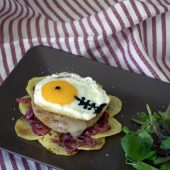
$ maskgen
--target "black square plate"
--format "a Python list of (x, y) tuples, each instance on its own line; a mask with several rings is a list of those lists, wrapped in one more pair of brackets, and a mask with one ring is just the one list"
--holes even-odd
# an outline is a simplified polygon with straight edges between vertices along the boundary
[(145, 107), (147, 103), (150, 105), (153, 110), (164, 110), (170, 102), (170, 84), (158, 81), (112, 67), (99, 63), (95, 62), (54, 49), (42, 46), (38, 46), (29, 50), (10, 75), (4, 82), (0, 88), (0, 148), (19, 155), (62, 169), (73, 170), (81, 169), (82, 170), (119, 170), (132, 169), (125, 165), (123, 152), (120, 144), (121, 134), (106, 138), (106, 143), (103, 149), (98, 151), (81, 151), (76, 155), (71, 157), (59, 156), (52, 154), (41, 146), (38, 142), (31, 141), (27, 141), (16, 136), (14, 129), (15, 121), (21, 116), (18, 112), (18, 107), (15, 101), (15, 97), (20, 97), (26, 94), (25, 88), (29, 79), (35, 76), (40, 76), (65, 71), (74, 72), (83, 76), (91, 76), (103, 86), (107, 93), (118, 96), (123, 101), (123, 107), (121, 112), (116, 118), (123, 124), (133, 127), (130, 120), (137, 112), (146, 110)]

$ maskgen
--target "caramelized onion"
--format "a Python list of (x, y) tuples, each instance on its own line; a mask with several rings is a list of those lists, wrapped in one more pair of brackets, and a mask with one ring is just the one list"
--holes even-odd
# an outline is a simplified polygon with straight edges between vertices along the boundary
[(31, 101), (31, 99), (29, 98), (16, 98), (16, 102), (19, 103), (27, 103)]
[(45, 126), (41, 123), (33, 123), (32, 125), (32, 129), (34, 133), (40, 136), (47, 135), (45, 134), (49, 133), (50, 130), (51, 129)]
[(28, 110), (24, 118), (29, 122), (31, 126), (34, 133), (40, 136), (46, 135), (46, 134), (50, 132), (51, 129), (46, 126), (39, 121), (35, 116), (32, 109), (31, 109), (29, 110)]
[(79, 146), (87, 145), (93, 147), (96, 145), (96, 141), (93, 139), (87, 136), (80, 136), (76, 138), (72, 136), (70, 135), (72, 134), (67, 133), (66, 134), (62, 134), (60, 137), (59, 145), (63, 147), (67, 152), (73, 152), (77, 150)]
[(108, 120), (109, 114), (105, 112), (99, 120), (95, 125), (91, 127), (84, 131), (86, 132), (82, 133), (85, 135), (83, 136), (90, 136), (88, 137), (95, 135), (100, 132), (104, 132), (109, 130), (110, 128), (109, 123), (108, 125)]
[(69, 133), (63, 134), (60, 137), (59, 142), (58, 142), (60, 146), (61, 146), (68, 152), (73, 152), (77, 150), (79, 146), (88, 145), (86, 146), (94, 147), (96, 145), (96, 141), (95, 140), (91, 138), (91, 136), (97, 134), (99, 132), (104, 132), (110, 129), (110, 126), (108, 124), (108, 119), (109, 115), (108, 113), (104, 113), (97, 123), (93, 126), (87, 129), (82, 135), (78, 137), (74, 137), (70, 134)]

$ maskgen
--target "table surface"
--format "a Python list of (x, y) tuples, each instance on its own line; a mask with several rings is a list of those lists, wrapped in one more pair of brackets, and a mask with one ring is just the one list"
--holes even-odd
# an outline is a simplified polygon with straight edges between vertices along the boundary
[[(113, 66), (160, 80), (170, 83), (170, 32), (167, 30), (170, 30), (170, 0), (144, 0), (138, 1), (134, 0), (124, 1), (123, 0), (117, 1), (76, 1), (78, 0), (64, 1), (54, 0), (49, 2), (44, 0), (40, 1), (28, 0), (5, 0), (0, 2), (0, 19), (1, 23), (0, 42), (0, 83), (3, 82), (24, 55), (31, 47), (39, 45), (48, 46), (66, 51), (86, 58)], [(1, 150), (0, 153), (0, 169), (49, 169), (50, 167), (35, 162), (9, 153)]]

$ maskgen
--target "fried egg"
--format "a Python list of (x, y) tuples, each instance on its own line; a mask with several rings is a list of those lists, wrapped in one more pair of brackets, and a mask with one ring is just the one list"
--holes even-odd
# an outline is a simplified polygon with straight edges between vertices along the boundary
[(100, 86), (90, 77), (86, 77), (84, 78), (76, 74), (72, 73), (62, 72), (64, 73), (54, 74), (46, 77), (36, 84), (34, 91), (33, 98), (35, 104), (48, 111), (54, 113), (70, 117), (77, 119), (86, 120), (90, 120), (95, 117), (96, 117), (96, 115), (101, 113), (105, 110), (109, 103), (110, 99), (108, 95), (106, 94), (105, 90), (103, 90), (101, 86)]

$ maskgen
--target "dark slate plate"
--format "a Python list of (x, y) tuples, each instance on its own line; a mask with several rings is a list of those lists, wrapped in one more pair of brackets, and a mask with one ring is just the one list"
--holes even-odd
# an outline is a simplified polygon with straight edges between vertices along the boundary
[(35, 76), (39, 76), (65, 71), (74, 72), (83, 76), (90, 76), (103, 85), (104, 89), (110, 94), (118, 96), (123, 101), (123, 108), (121, 112), (116, 118), (123, 124), (134, 128), (130, 120), (137, 112), (146, 110), (145, 106), (147, 102), (153, 110), (164, 110), (170, 102), (170, 84), (158, 81), (112, 67), (69, 54), (58, 50), (41, 46), (37, 46), (28, 51), (10, 75), (4, 82), (0, 88), (0, 148), (22, 156), (28, 158), (62, 169), (73, 170), (81, 169), (82, 170), (127, 170), (131, 169), (131, 167), (126, 166), (124, 162), (124, 155), (120, 145), (121, 134), (107, 138), (106, 143), (103, 149), (99, 151), (81, 151), (76, 155), (71, 157), (55, 156), (42, 147), (38, 142), (27, 141), (16, 136), (14, 129), (15, 121), (21, 116), (18, 112), (18, 107), (15, 102), (15, 98), (26, 94), (25, 88), (28, 80)]

